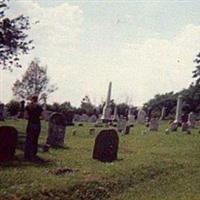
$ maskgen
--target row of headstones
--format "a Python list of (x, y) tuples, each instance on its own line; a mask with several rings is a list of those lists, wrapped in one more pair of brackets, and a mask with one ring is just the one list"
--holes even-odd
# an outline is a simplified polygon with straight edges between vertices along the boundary
[[(117, 132), (117, 130), (113, 129), (107, 129), (109, 130), (104, 130), (100, 132), (97, 136), (95, 140), (95, 144), (93, 152), (93, 158), (96, 159), (106, 162), (111, 162), (116, 159), (117, 159), (117, 152), (119, 140)], [(50, 118), (49, 123), (48, 135), (46, 145), (54, 147), (63, 147), (64, 145), (65, 131), (66, 124), (65, 123), (65, 119), (63, 115), (58, 113), (54, 113)], [(11, 159), (13, 157), (17, 143), (18, 133), (16, 129), (12, 127), (8, 127), (4, 126), (0, 128), (0, 161), (3, 161)], [(119, 131), (123, 131), (122, 128), (126, 127), (125, 131), (129, 132), (130, 126), (123, 126), (125, 125), (117, 127)], [(152, 123), (154, 123), (153, 120)]]
[[(116, 130), (112, 129), (107, 129), (109, 130), (102, 130), (97, 136), (95, 140), (95, 144), (93, 149), (93, 153), (92, 157), (103, 162), (111, 162), (117, 159), (118, 146), (119, 142), (119, 138)], [(18, 138), (18, 131), (13, 127), (6, 126), (2, 126), (1, 128), (0, 126), (0, 162), (5, 162), (13, 159), (15, 152), (17, 144)], [(52, 142), (50, 141), (49, 141), (47, 142)]]

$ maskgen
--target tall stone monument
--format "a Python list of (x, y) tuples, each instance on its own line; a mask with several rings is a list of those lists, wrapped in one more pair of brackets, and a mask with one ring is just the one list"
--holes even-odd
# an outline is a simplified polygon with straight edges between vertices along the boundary
[(128, 113), (128, 124), (130, 125), (134, 123), (135, 121), (135, 117), (132, 113), (132, 109), (130, 106)]
[(182, 106), (183, 100), (181, 95), (179, 95), (177, 101), (176, 112), (175, 121), (173, 122), (177, 123), (181, 123), (181, 118)]
[(103, 122), (110, 122), (112, 120), (111, 117), (111, 108), (110, 106), (111, 96), (112, 82), (110, 82), (109, 85), (107, 96), (106, 102), (104, 107), (103, 110), (102, 116), (101, 118)]

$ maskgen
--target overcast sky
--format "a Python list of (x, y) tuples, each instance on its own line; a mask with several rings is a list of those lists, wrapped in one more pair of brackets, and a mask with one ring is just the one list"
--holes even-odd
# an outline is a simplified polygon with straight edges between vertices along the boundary
[[(136, 105), (141, 105), (156, 94), (173, 91), (178, 91), (188, 86), (192, 81), (192, 72), (195, 67), (193, 61), (197, 53), (200, 52), (200, 14), (199, 10), (200, 6), (200, 1), (193, 0), (183, 1), (172, 1), (167, 0), (159, 1), (152, 1), (148, 0), (144, 1), (87, 1), (45, 0), (10, 0), (9, 16), (15, 16), (22, 14), (29, 16), (32, 24), (32, 28), (29, 32), (30, 39), (34, 39), (35, 50), (21, 59), (23, 65), (23, 69), (15, 69), (12, 73), (7, 71), (0, 71), (0, 101), (7, 102), (12, 98), (12, 93), (11, 88), (16, 79), (21, 77), (28, 65), (34, 57), (40, 57), (41, 63), (48, 66), (48, 73), (52, 83), (55, 83), (59, 89), (49, 97), (48, 102), (60, 102), (69, 101), (74, 105), (78, 106), (81, 100), (85, 95), (89, 96), (94, 104), (100, 103), (105, 98), (110, 80), (113, 84), (112, 97), (117, 103), (127, 101), (131, 104)], [(33, 22), (40, 20), (37, 24)]]

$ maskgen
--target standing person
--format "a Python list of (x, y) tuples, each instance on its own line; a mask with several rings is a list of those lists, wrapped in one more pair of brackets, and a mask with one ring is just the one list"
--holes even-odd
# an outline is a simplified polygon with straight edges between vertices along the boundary
[(25, 145), (24, 156), (26, 160), (33, 161), (36, 157), (38, 146), (38, 140), (41, 129), (40, 117), (42, 113), (43, 109), (42, 108), (38, 103), (38, 96), (33, 96), (29, 105), (27, 105), (25, 109), (27, 114), (28, 122), (26, 130), (26, 138)]

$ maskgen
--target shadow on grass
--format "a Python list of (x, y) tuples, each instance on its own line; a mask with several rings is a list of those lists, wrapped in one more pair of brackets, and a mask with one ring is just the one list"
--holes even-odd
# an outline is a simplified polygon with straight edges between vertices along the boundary
[(32, 166), (39, 167), (46, 167), (44, 168), (52, 166), (56, 163), (54, 162), (56, 161), (48, 159), (44, 159), (40, 157), (36, 157), (34, 160), (30, 161), (28, 161), (24, 159), (24, 155), (22, 154), (19, 155), (14, 157), (14, 159), (10, 161), (4, 162), (0, 162), (0, 167), (3, 168), (14, 167), (18, 167), (20, 168)]

